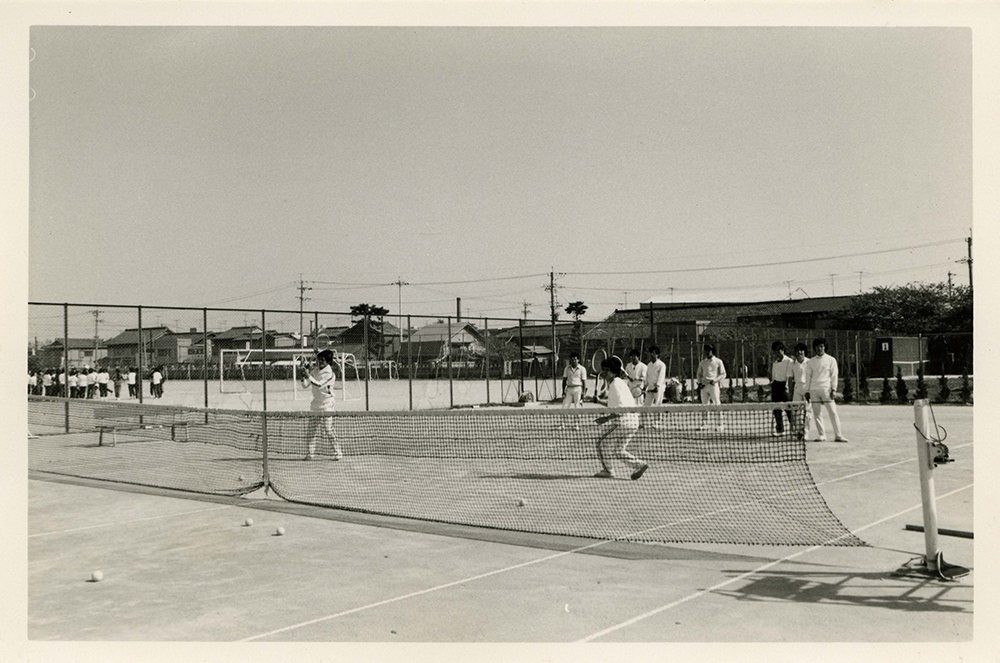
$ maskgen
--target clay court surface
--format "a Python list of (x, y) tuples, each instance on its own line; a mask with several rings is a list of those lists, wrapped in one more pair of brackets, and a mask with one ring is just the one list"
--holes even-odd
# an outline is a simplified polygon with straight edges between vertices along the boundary
[[(893, 573), (924, 551), (923, 535), (903, 528), (923, 522), (911, 407), (841, 406), (841, 415), (850, 444), (810, 443), (807, 456), (814, 479), (834, 514), (870, 548), (684, 544), (644, 544), (519, 533), (370, 515), (292, 504), (259, 493), (244, 498), (216, 497), (32, 472), (29, 476), (28, 638), (53, 641), (212, 641), (568, 643), (581, 642), (971, 642), (975, 572), (953, 583)], [(935, 470), (939, 527), (973, 531), (973, 408), (937, 406), (933, 411), (956, 461)], [(947, 561), (974, 568), (972, 539), (944, 536), (941, 542)], [(78, 433), (75, 437), (92, 443), (97, 433)], [(98, 568), (105, 576), (101, 582), (88, 581)]]

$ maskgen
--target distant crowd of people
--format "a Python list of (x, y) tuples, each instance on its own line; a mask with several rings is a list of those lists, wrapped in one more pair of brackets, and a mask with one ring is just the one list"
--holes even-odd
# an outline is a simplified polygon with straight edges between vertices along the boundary
[[(68, 375), (64, 369), (45, 369), (28, 372), (27, 391), (28, 395), (37, 395), (83, 399), (106, 398), (138, 398), (141, 386), (136, 367), (92, 367), (86, 366), (82, 368), (70, 368)], [(163, 366), (159, 364), (145, 376), (150, 385), (150, 396), (160, 399), (163, 395), (163, 386), (166, 379), (166, 373)]]

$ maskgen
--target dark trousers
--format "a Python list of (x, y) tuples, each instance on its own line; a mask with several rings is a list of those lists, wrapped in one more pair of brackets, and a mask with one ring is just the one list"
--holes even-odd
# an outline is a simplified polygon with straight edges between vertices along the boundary
[[(772, 402), (789, 402), (787, 391), (787, 382), (771, 382), (771, 398)], [(783, 410), (777, 408), (773, 413), (776, 425), (776, 429), (778, 433), (783, 433), (784, 431), (783, 419), (784, 421)], [(791, 413), (788, 411), (789, 421), (791, 424)]]

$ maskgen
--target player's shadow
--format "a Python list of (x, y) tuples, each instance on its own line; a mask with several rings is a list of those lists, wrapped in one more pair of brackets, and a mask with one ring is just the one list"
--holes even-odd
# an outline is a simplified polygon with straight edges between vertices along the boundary
[[(712, 593), (742, 601), (818, 603), (833, 605), (849, 605), (917, 612), (973, 612), (972, 585), (965, 583), (944, 583), (926, 578), (915, 579), (907, 578), (907, 585), (900, 585), (901, 578), (888, 572), (858, 573), (823, 572), (758, 572), (753, 580), (735, 590), (719, 589)], [(733, 570), (726, 572), (738, 577), (745, 572)], [(965, 594), (955, 595), (955, 591), (965, 589)]]
[(543, 481), (548, 480), (567, 480), (593, 478), (593, 474), (552, 474), (530, 473), (514, 473), (510, 474), (487, 474), (479, 475), (479, 478), (486, 479), (510, 479), (533, 480)]

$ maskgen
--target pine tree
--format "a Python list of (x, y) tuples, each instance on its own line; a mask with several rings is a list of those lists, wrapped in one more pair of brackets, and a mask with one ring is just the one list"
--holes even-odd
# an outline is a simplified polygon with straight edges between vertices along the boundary
[(842, 395), (844, 403), (852, 403), (854, 400), (854, 393), (853, 382), (849, 377), (845, 380)]
[(897, 368), (895, 390), (898, 402), (905, 405), (908, 401), (907, 397), (908, 395), (908, 389), (902, 374), (901, 368)]
[(942, 403), (946, 403), (950, 395), (950, 389), (948, 385), (948, 380), (945, 374), (943, 372), (938, 379), (939, 387), (937, 402)]
[(924, 377), (924, 371), (922, 366), (918, 367), (917, 376), (916, 388), (914, 396), (917, 399), (926, 399), (928, 396), (928, 389)]
[(972, 399), (972, 388), (967, 368), (964, 368), (961, 379), (962, 381), (962, 386), (959, 392), (959, 398), (962, 403), (971, 403)]
[(880, 396), (880, 403), (887, 404), (891, 402), (893, 398), (888, 376), (883, 379), (882, 390)]

